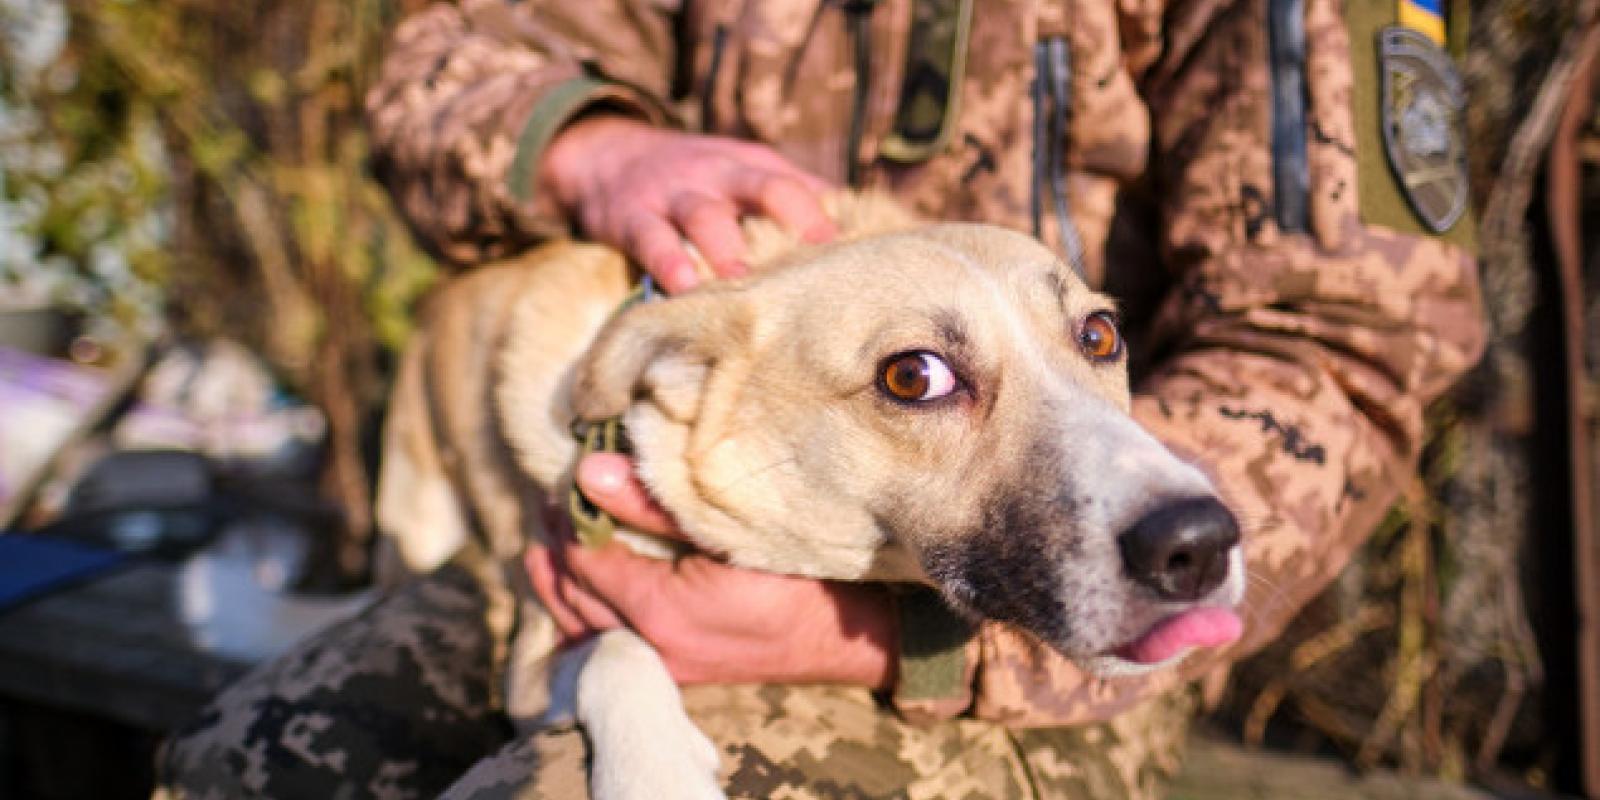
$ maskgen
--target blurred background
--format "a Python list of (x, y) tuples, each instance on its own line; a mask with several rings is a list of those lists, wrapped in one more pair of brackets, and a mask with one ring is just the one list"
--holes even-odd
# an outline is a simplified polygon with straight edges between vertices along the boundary
[[(437, 276), (367, 171), (360, 106), (388, 28), (416, 2), (0, 0), (0, 532), (0, 797), (147, 796), (154, 743), (245, 667), (367, 603), (376, 441), (389, 379), (415, 303)], [(1430, 412), (1431, 438), (1419, 478), (1349, 571), (1301, 615), (1286, 638), (1233, 673), (1176, 797), (1427, 797), (1579, 795), (1600, 790), (1600, 537), (1595, 508), (1597, 370), (1600, 366), (1600, 261), (1588, 231), (1600, 231), (1600, 120), (1595, 103), (1600, 35), (1593, 0), (1478, 0), (1463, 65), (1471, 92), (1468, 125), (1492, 342), (1476, 372)]]

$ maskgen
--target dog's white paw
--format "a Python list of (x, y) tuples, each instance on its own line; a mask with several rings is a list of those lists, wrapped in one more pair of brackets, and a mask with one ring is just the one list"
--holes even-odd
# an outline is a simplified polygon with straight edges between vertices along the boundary
[(686, 713), (676, 687), (656, 652), (631, 632), (620, 630), (598, 636), (583, 664), (578, 681), (578, 716), (589, 737), (592, 755), (590, 790), (594, 800), (721, 800), (724, 796), (718, 780), (719, 755), (716, 746), (695, 726)]
[(682, 729), (677, 735), (682, 744), (683, 754), (694, 764), (714, 777), (720, 766), (719, 752), (715, 744), (685, 715), (682, 718)]
[(661, 740), (645, 750), (623, 753), (610, 749), (595, 751), (591, 774), (591, 791), (593, 800), (726, 800), (717, 775), (717, 752), (711, 741), (689, 724), (677, 740)]

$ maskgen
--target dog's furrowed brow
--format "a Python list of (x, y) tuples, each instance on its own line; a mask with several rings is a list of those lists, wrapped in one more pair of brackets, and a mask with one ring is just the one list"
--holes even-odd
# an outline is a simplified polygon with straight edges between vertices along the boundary
[(958, 351), (966, 348), (970, 340), (965, 321), (954, 309), (944, 308), (936, 311), (931, 315), (934, 327), (935, 334), (943, 345), (946, 351)]
[(911, 350), (931, 350), (955, 362), (965, 361), (972, 348), (972, 334), (968, 322), (960, 312), (950, 307), (909, 308), (891, 320), (887, 319), (862, 340), (857, 353), (860, 359), (877, 359), (893, 353)]
[(1047, 286), (1048, 294), (1055, 299), (1061, 318), (1065, 320), (1068, 316), (1068, 305), (1067, 296), (1070, 290), (1069, 283), (1056, 271), (1047, 271), (1041, 274)]

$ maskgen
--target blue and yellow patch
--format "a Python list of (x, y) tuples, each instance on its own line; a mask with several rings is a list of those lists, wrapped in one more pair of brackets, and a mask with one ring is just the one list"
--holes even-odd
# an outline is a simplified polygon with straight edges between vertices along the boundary
[(1424, 35), (1436, 45), (1441, 47), (1445, 45), (1447, 37), (1443, 5), (1443, 0), (1398, 0), (1398, 25), (1412, 29)]
[(1447, 32), (1455, 32), (1465, 23), (1465, 0), (1345, 0), (1345, 15), (1350, 37), (1359, 196), (1363, 223), (1407, 233), (1435, 237), (1475, 250), (1476, 234), (1470, 207), (1463, 114), (1465, 90), (1447, 51)]

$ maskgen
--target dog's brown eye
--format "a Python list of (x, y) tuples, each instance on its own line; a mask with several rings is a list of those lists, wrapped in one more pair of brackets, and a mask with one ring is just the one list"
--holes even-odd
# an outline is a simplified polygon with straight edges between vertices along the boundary
[(1095, 362), (1110, 362), (1122, 356), (1124, 346), (1113, 315), (1108, 312), (1097, 312), (1088, 316), (1083, 322), (1078, 334), (1079, 345), (1086, 357)]
[(892, 357), (885, 362), (880, 374), (880, 387), (897, 401), (914, 402), (932, 400), (949, 395), (956, 387), (955, 377), (947, 364), (939, 356), (926, 352), (911, 352)]

